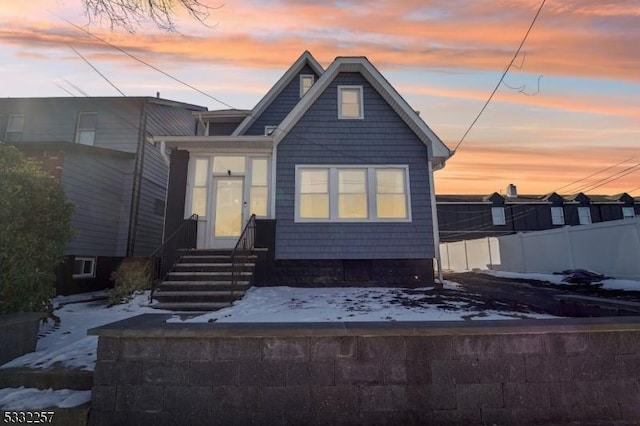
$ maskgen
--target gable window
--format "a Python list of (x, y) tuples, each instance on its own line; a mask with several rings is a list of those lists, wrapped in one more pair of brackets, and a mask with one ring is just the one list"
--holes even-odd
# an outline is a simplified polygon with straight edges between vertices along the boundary
[(564, 211), (563, 207), (551, 207), (551, 217), (552, 225), (563, 225), (565, 224)]
[(363, 119), (363, 103), (362, 86), (338, 86), (338, 119)]
[(408, 170), (408, 166), (296, 166), (296, 187), (295, 218), (296, 222), (315, 221), (347, 222), (352, 221), (410, 221)]
[(5, 142), (21, 141), (23, 132), (24, 124), (24, 115), (20, 114), (13, 114), (9, 116), (5, 136)]
[(265, 126), (264, 135), (267, 136), (272, 135), (273, 133), (277, 128), (277, 126), (270, 125), (266, 125), (268, 126)]
[(73, 279), (88, 278), (95, 278), (96, 261), (96, 257), (75, 257), (73, 265)]
[(591, 212), (589, 207), (578, 207), (579, 224), (583, 225), (586, 224), (590, 224), (592, 223)]
[(495, 225), (506, 225), (505, 212), (505, 211), (504, 207), (493, 207), (491, 208), (492, 218), (492, 224)]
[(313, 84), (314, 82), (314, 75), (308, 75), (302, 74), (304, 75), (300, 75), (300, 97), (304, 96), (309, 90)]
[(97, 121), (97, 113), (89, 112), (82, 112), (78, 114), (78, 119), (76, 135), (76, 143), (93, 146), (95, 141), (95, 136)]
[(622, 207), (622, 209), (623, 219), (634, 218), (635, 216), (635, 212), (634, 207)]

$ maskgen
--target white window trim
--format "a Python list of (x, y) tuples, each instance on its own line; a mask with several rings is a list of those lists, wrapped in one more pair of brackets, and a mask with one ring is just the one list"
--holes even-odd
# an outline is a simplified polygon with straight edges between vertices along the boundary
[[(345, 120), (353, 120), (364, 119), (364, 112), (363, 91), (363, 87), (359, 85), (340, 85), (337, 87), (338, 93), (337, 97), (338, 115), (338, 119)], [(360, 106), (359, 110), (360, 114), (358, 117), (346, 117), (342, 115), (342, 89), (357, 89), (359, 92), (359, 102)]]
[[(565, 208), (557, 206), (558, 207), (554, 206), (555, 207), (551, 207), (551, 219), (552, 225), (556, 226), (561, 225), (565, 225), (564, 209)], [(554, 211), (559, 212), (560, 212), (559, 218), (558, 215), (554, 216)], [(560, 221), (554, 221), (554, 217), (558, 217)]]
[(266, 125), (264, 128), (264, 134), (265, 136), (269, 136), (273, 134), (273, 133), (277, 128), (279, 126), (271, 125)]
[[(91, 111), (83, 111), (78, 113), (77, 121), (76, 126), (75, 143), (80, 144), (80, 131), (93, 131), (93, 138), (91, 146), (95, 146), (95, 142), (97, 126), (98, 113)], [(93, 128), (80, 128), (81, 118), (84, 115), (96, 115), (96, 126)]]
[[(24, 127), (25, 115), (23, 114), (10, 114), (8, 117), (6, 126), (5, 135), (5, 140), (6, 142), (10, 142), (9, 136), (10, 132), (11, 134), (18, 133), (23, 133), (24, 131)], [(10, 130), (12, 119), (16, 118), (17, 117), (22, 117), (22, 125), (20, 129), (21, 130)]]
[[(351, 223), (355, 222), (374, 223), (405, 223), (412, 222), (411, 193), (408, 165), (295, 165), (295, 189), (294, 212), (294, 222), (299, 223)], [(338, 218), (338, 169), (367, 169), (367, 188), (368, 218)], [(376, 193), (375, 171), (378, 169), (400, 169), (404, 170), (405, 182), (405, 207), (407, 214), (407, 218), (377, 218)], [(301, 182), (300, 175), (300, 170), (316, 169), (329, 170), (329, 176), (328, 188), (329, 194), (329, 218), (301, 218), (299, 210)]]
[[(582, 225), (590, 224), (592, 223), (592, 219), (590, 207), (578, 207), (579, 224)], [(585, 219), (587, 220), (583, 220), (583, 218)]]
[[(91, 273), (72, 274), (72, 278), (74, 279), (89, 278), (95, 278), (96, 266), (96, 258), (94, 257), (75, 257), (73, 262), (80, 261), (87, 262), (91, 263)], [(83, 269), (84, 271), (84, 266)]]
[[(496, 226), (504, 226), (506, 225), (506, 221), (505, 208), (503, 207), (493, 207), (491, 208), (492, 220), (492, 224)], [(497, 214), (498, 216), (495, 215)]]
[[(622, 211), (623, 219), (628, 219), (635, 218), (636, 216), (635, 212), (635, 208), (631, 206), (624, 206), (626, 207), (622, 207)], [(625, 215), (625, 212), (629, 212), (632, 214), (628, 215)]]
[(311, 85), (307, 91), (312, 87), (315, 82), (315, 76), (312, 74), (301, 74), (299, 78), (299, 95), (301, 99), (306, 93), (307, 92), (304, 92), (303, 81), (306, 77), (311, 79)]

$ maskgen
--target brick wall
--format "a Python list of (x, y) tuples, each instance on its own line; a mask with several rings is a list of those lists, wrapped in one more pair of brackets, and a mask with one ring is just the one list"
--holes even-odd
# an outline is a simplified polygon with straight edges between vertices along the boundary
[(62, 175), (64, 152), (60, 150), (29, 150), (26, 155), (29, 160), (34, 162), (51, 178), (60, 184)]
[(167, 315), (149, 315), (89, 331), (100, 336), (95, 374), (90, 424), (276, 424), (382, 424), (489, 425), (562, 424), (572, 422), (631, 424), (640, 421), (640, 323), (637, 318), (627, 318), (612, 326), (601, 319), (427, 323), (225, 324), (164, 324)]

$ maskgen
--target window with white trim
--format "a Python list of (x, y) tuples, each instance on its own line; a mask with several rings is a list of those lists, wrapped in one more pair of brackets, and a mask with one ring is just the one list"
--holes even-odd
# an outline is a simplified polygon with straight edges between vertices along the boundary
[(78, 120), (77, 124), (76, 137), (75, 139), (76, 143), (80, 144), (93, 146), (95, 141), (95, 137), (97, 121), (97, 113), (93, 112), (80, 112), (78, 115)]
[(296, 166), (296, 182), (295, 221), (300, 222), (318, 221), (322, 222), (405, 221), (411, 221), (408, 175), (408, 166)]
[(13, 114), (9, 116), (5, 136), (5, 142), (21, 141), (23, 132), (24, 124), (24, 114)]
[(363, 119), (363, 91), (362, 86), (338, 86), (338, 119)]
[(193, 177), (193, 183), (191, 199), (191, 214), (196, 214), (201, 217), (206, 217), (207, 213), (208, 188), (209, 158), (195, 158), (193, 161), (193, 171), (192, 169)]
[(264, 129), (264, 135), (267, 136), (272, 135), (275, 130), (276, 130), (277, 126), (271, 125), (267, 125)]
[(96, 262), (96, 257), (75, 257), (73, 265), (73, 275), (72, 275), (74, 279), (87, 278), (95, 278)]
[(301, 75), (300, 76), (300, 97), (304, 96), (309, 90), (313, 84), (314, 82), (314, 75), (309, 75), (303, 74)]
[(250, 202), (250, 214), (256, 214), (257, 217), (267, 217), (268, 208), (268, 175), (269, 165), (268, 158), (264, 157), (251, 158), (251, 171)]
[(506, 225), (505, 211), (504, 207), (493, 207), (491, 208), (492, 218), (492, 224), (495, 225)]
[(622, 211), (623, 219), (635, 218), (635, 211), (634, 207), (622, 207)]
[(592, 223), (591, 212), (589, 207), (578, 207), (579, 224), (583, 225), (586, 224), (590, 224)]
[(564, 208), (562, 207), (551, 207), (551, 217), (552, 225), (564, 225), (565, 223), (564, 212)]

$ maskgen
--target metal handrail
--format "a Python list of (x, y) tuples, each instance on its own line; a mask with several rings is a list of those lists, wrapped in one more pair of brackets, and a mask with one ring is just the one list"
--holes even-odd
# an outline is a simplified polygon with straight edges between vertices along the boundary
[[(255, 243), (255, 223), (256, 215), (252, 214), (244, 228), (238, 241), (232, 252), (231, 257), (232, 270), (231, 279), (231, 300), (233, 300), (234, 293), (238, 278), (238, 267), (237, 256), (242, 251), (244, 256), (253, 251)], [(242, 263), (244, 264), (245, 260), (243, 259)]]
[(154, 263), (155, 278), (152, 282), (150, 296), (150, 302), (151, 302), (158, 283), (163, 281), (182, 255), (184, 255), (183, 251), (195, 248), (197, 243), (197, 230), (198, 214), (193, 214), (180, 225), (150, 256)]

